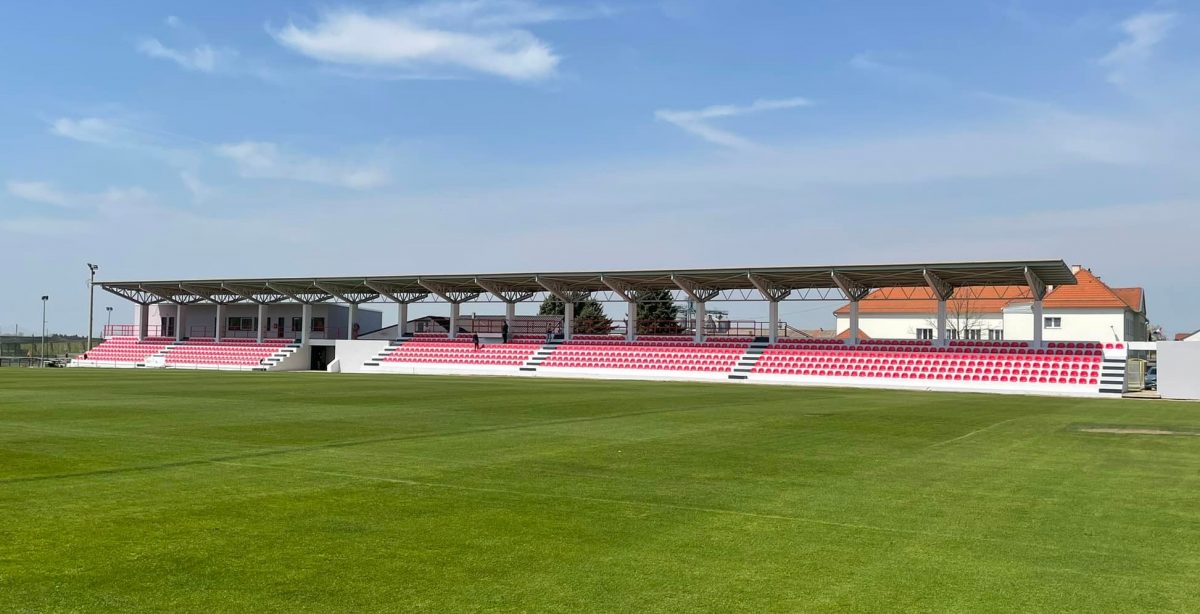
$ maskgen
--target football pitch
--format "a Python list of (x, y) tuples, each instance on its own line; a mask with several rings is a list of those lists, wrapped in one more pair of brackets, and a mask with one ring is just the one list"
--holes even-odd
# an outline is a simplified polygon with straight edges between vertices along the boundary
[(1200, 404), (724, 385), (521, 379), (138, 371), (0, 369), (0, 611), (224, 611), (827, 612), (1196, 612), (1200, 601)]

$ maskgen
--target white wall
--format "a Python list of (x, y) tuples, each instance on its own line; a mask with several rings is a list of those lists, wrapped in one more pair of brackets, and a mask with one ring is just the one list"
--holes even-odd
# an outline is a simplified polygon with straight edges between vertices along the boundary
[(1158, 342), (1157, 347), (1158, 391), (1163, 398), (1200, 400), (1200, 344), (1181, 342)]
[[(210, 337), (215, 335), (216, 315), (216, 306), (210, 303), (185, 306), (185, 336)], [(295, 303), (279, 303), (267, 305), (267, 316), (270, 321), (270, 328), (264, 335), (269, 338), (280, 336), (276, 328), (279, 316), (284, 318), (283, 338), (300, 337), (300, 332), (292, 332), (292, 318), (302, 316), (302, 305)], [(336, 329), (344, 337), (348, 316), (348, 306), (337, 304), (318, 304), (312, 305), (312, 318), (325, 318), (326, 329), (331, 335)], [(226, 320), (231, 317), (254, 318), (258, 317), (258, 305), (249, 303), (238, 303), (225, 306), (223, 316)], [(152, 327), (151, 334), (155, 334), (154, 328), (160, 325), (162, 316), (177, 316), (176, 304), (153, 304), (149, 308), (149, 323)], [(381, 327), (382, 313), (378, 310), (359, 308), (358, 319), (362, 331), (370, 331)], [(225, 329), (225, 335), (243, 337), (255, 336), (254, 331), (229, 331)]]
[(390, 341), (382, 340), (337, 340), (335, 344), (334, 359), (339, 362), (341, 373), (358, 373), (365, 372), (364, 363), (376, 356), (390, 345)]
[[(872, 338), (889, 339), (916, 339), (916, 329), (923, 328), (933, 329), (936, 337), (936, 313), (927, 315), (913, 314), (882, 314), (860, 315), (859, 322), (860, 331)], [(981, 339), (988, 339), (986, 330), (1003, 328), (1003, 320), (1000, 314), (982, 314), (977, 317), (971, 316), (973, 327), (982, 330)], [(838, 315), (836, 321), (836, 332), (840, 334), (849, 329), (849, 317)], [(948, 326), (953, 329), (953, 316), (949, 316)]]
[[(1044, 317), (1061, 317), (1063, 326), (1059, 329), (1043, 329), (1043, 339), (1049, 341), (1144, 341), (1146, 333), (1145, 319), (1129, 310), (1113, 309), (1078, 309), (1074, 310), (1044, 309)], [(936, 328), (936, 314), (860, 315), (860, 329), (871, 338), (914, 339), (918, 328)], [(1023, 304), (1007, 307), (1003, 314), (981, 314), (973, 327), (982, 330), (981, 338), (986, 340), (988, 329), (1002, 329), (1006, 340), (1028, 340), (1033, 338), (1033, 325), (1031, 305)], [(839, 315), (836, 319), (836, 332), (841, 333), (849, 329), (849, 317)], [(953, 329), (953, 315), (949, 323)]]
[[(1102, 342), (1125, 341), (1145, 341), (1144, 327), (1141, 328), (1141, 336), (1137, 335), (1138, 330), (1128, 331), (1126, 327), (1128, 310), (1118, 309), (1045, 309), (1043, 316), (1048, 317), (1060, 317), (1062, 320), (1060, 329), (1043, 329), (1043, 339), (1047, 341), (1097, 341)], [(1004, 318), (1006, 339), (1033, 339), (1033, 324), (1030, 304), (1007, 307)]]

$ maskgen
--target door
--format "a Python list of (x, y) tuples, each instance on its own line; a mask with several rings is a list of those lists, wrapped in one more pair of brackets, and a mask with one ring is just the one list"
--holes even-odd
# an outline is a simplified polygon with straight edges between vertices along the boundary
[(277, 338), (283, 338), (285, 329), (284, 327), (285, 323), (285, 317), (277, 317)]
[(175, 316), (163, 316), (161, 319), (161, 327), (160, 325), (161, 336), (172, 337), (175, 335)]
[(311, 354), (310, 365), (310, 369), (316, 371), (325, 371), (328, 365), (330, 356), (333, 348), (329, 346), (312, 346), (310, 349)]

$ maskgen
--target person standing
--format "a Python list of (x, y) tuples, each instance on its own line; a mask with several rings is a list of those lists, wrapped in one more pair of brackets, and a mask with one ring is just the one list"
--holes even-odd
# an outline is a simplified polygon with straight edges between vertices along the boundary
[(481, 348), (479, 336), (477, 332), (472, 332), (472, 338), (475, 350), (477, 351)]
[(509, 343), (509, 335), (510, 331), (509, 326), (506, 319), (502, 324), (501, 330), (502, 334), (502, 342), (505, 344)]

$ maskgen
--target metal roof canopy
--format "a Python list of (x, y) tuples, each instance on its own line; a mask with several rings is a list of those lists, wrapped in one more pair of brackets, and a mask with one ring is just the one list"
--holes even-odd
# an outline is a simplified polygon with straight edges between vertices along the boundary
[(949, 294), (954, 288), (972, 286), (1028, 286), (1039, 297), (1047, 286), (1070, 285), (1077, 281), (1063, 260), (1031, 260), (1025, 261), (920, 263), (906, 264), (613, 271), (297, 278), (264, 278), (208, 280), (94, 281), (107, 291), (137, 303), (211, 303), (342, 302), (354, 304), (379, 301), (407, 303), (429, 300), (451, 302), (515, 302), (543, 294), (575, 299), (599, 293), (609, 301), (625, 300), (642, 291), (667, 290), (703, 300), (857, 300), (875, 288), (932, 287), (939, 294)]

